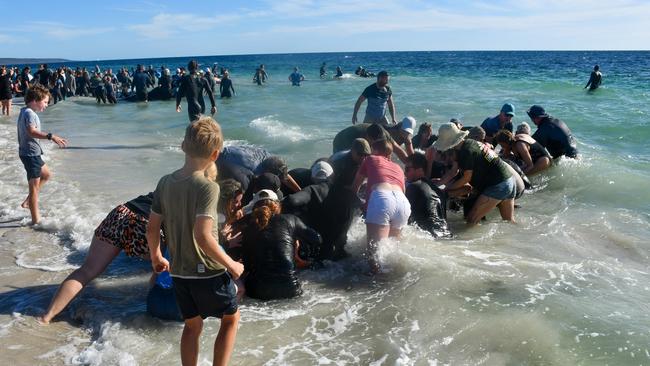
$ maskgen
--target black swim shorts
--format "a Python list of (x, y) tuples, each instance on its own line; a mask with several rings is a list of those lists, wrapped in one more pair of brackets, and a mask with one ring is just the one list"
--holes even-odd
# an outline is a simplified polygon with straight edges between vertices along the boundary
[(172, 277), (176, 300), (184, 320), (196, 317), (198, 315), (204, 319), (208, 317), (215, 317), (222, 318), (223, 315), (231, 315), (236, 313), (238, 309), (236, 297), (236, 287), (229, 273), (226, 272), (221, 275), (204, 279), (189, 279)]
[(41, 177), (41, 169), (45, 164), (41, 157), (42, 156), (19, 156), (22, 162), (26, 171), (28, 180)]

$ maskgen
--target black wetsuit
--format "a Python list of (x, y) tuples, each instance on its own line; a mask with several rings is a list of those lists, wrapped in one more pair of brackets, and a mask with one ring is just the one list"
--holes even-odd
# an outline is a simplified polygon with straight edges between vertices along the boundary
[(433, 134), (424, 142), (424, 145), (421, 144), (421, 136), (422, 135), (418, 134), (412, 138), (412, 144), (414, 149), (420, 148), (421, 149), (425, 149), (429, 147), (437, 140), (437, 136)]
[[(531, 157), (533, 164), (539, 159), (545, 157), (552, 159), (552, 157), (548, 150), (538, 142), (531, 143), (527, 136), (525, 137), (517, 137), (515, 142), (522, 142), (529, 146), (529, 153)], [(520, 157), (517, 155), (518, 159)], [(516, 135), (519, 136), (521, 135)]]
[(250, 297), (263, 300), (297, 297), (302, 293), (301, 285), (296, 273), (296, 267), (294, 261), (294, 243), (296, 239), (300, 240), (301, 253), (309, 253), (320, 245), (321, 239), (319, 234), (305, 225), (299, 218), (293, 215), (280, 214), (271, 218), (268, 225), (263, 230), (259, 231), (251, 223), (243, 232), (242, 244), (244, 249), (244, 266), (249, 272), (245, 280), (246, 294)]
[(232, 81), (230, 78), (223, 78), (221, 79), (220, 90), (220, 94), (221, 98), (228, 97), (228, 98), (232, 97), (232, 95), (231, 90), (234, 94), (234, 90), (233, 86)]
[(8, 73), (3, 76), (0, 76), (0, 100), (7, 100), (12, 99), (11, 79), (10, 78), (9, 74)]
[(325, 236), (324, 231), (328, 228), (324, 219), (325, 215), (324, 208), (324, 203), (328, 196), (330, 189), (330, 183), (325, 182), (304, 186), (300, 191), (286, 196), (283, 201), (283, 213), (290, 213), (300, 217), (305, 224), (313, 228), (322, 235)]
[(99, 84), (94, 87), (94, 94), (98, 103), (103, 102), (105, 105), (107, 101), (107, 94), (105, 89), (103, 85)]
[(104, 84), (104, 88), (106, 92), (106, 97), (109, 103), (114, 104), (118, 103), (117, 102), (114, 85), (110, 82), (105, 82)]
[[(287, 172), (301, 188), (307, 187), (313, 183), (311, 176), (311, 170), (307, 168), (295, 168)], [(295, 193), (283, 184), (282, 190), (285, 195)]]
[(181, 79), (179, 89), (176, 96), (176, 104), (179, 105), (183, 96), (187, 101), (187, 110), (190, 123), (191, 122), (197, 120), (201, 114), (205, 114), (205, 105), (203, 102), (203, 95), (204, 91), (208, 95), (212, 107), (216, 106), (213, 93), (209, 85), (207, 80), (196, 75), (190, 75), (184, 75)]
[(172, 98), (172, 85), (171, 78), (167, 75), (163, 74), (160, 78), (158, 82), (158, 86), (160, 91), (159, 97), (163, 100), (167, 100)]
[(405, 194), (411, 205), (411, 215), (409, 219), (409, 223), (416, 223), (420, 228), (429, 232), (436, 238), (443, 237), (450, 237), (451, 235), (447, 223), (447, 197), (446, 193), (426, 179), (420, 179), (413, 182), (408, 183), (406, 187)]
[(357, 214), (361, 205), (357, 195), (351, 189), (355, 176), (360, 164), (354, 161), (349, 151), (338, 156), (335, 160), (329, 159), (334, 171), (334, 177), (328, 194), (323, 206), (324, 217), (323, 221), (326, 226), (322, 231), (324, 244), (321, 253), (321, 257), (326, 258), (339, 255), (344, 253), (344, 248), (347, 242), (347, 233), (351, 225), (354, 218)]
[(590, 92), (591, 91), (595, 90), (601, 85), (602, 79), (602, 75), (600, 72), (592, 71), (590, 77), (590, 78), (585, 88), (589, 87)]
[(540, 123), (536, 131), (532, 136), (532, 138), (545, 147), (554, 159), (564, 155), (571, 158), (576, 158), (578, 153), (575, 140), (570, 130), (564, 122), (556, 118), (550, 117), (544, 117)]
[(147, 88), (151, 81), (149, 75), (145, 72), (136, 72), (133, 78), (133, 84), (135, 88), (136, 92), (136, 101), (148, 101), (148, 93)]

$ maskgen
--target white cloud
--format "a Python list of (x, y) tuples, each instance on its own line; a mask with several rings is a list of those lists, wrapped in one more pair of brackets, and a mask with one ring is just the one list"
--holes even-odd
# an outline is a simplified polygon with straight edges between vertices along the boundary
[(41, 21), (30, 21), (25, 27), (20, 30), (24, 32), (31, 32), (44, 35), (48, 37), (60, 40), (67, 40), (87, 36), (108, 33), (117, 29), (114, 27), (83, 27), (73, 26), (57, 22)]
[(154, 39), (164, 39), (183, 32), (198, 32), (211, 30), (220, 25), (240, 19), (243, 16), (235, 14), (230, 14), (214, 16), (202, 16), (191, 14), (175, 14), (162, 13), (155, 15), (149, 23), (127, 26), (127, 29), (134, 31), (145, 38)]

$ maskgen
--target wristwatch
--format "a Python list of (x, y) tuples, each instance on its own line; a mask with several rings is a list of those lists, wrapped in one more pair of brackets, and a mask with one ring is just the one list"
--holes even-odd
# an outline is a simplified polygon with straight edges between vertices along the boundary
[(47, 135), (47, 139), (50, 140), (51, 140), (53, 135), (51, 134), (53, 133), (48, 133)]

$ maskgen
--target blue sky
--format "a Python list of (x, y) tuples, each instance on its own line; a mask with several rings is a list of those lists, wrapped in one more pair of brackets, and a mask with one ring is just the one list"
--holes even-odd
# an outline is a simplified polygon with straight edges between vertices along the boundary
[(0, 28), (0, 57), (55, 57), (84, 60), (232, 54), (358, 51), (443, 50), (650, 50), (650, 0), (545, 0), (448, 1), (340, 0), (317, 1), (305, 0), (208, 1), (139, 1), (29, 1), (24, 8), (16, 2), (0, 1), (4, 21)]

